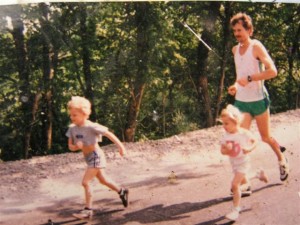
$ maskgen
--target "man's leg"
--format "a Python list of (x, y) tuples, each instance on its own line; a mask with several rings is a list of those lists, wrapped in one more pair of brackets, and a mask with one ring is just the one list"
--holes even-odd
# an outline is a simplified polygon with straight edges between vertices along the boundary
[(260, 135), (263, 141), (268, 144), (272, 149), (275, 154), (276, 155), (279, 162), (280, 174), (280, 179), (283, 181), (287, 179), (289, 171), (289, 168), (287, 160), (283, 154), (280, 146), (275, 139), (271, 137), (270, 132), (270, 113), (268, 108), (265, 112), (259, 115), (255, 116), (255, 118)]

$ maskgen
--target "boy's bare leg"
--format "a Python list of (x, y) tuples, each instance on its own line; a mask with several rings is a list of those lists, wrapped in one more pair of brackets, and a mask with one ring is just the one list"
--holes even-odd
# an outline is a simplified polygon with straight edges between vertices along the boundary
[(119, 192), (121, 189), (115, 182), (106, 175), (105, 169), (99, 169), (97, 172), (96, 176), (100, 183), (104, 185), (117, 192)]
[(85, 192), (86, 207), (90, 209), (92, 208), (92, 194), (91, 189), (89, 184), (92, 179), (96, 176), (98, 169), (96, 168), (88, 168), (86, 171), (82, 181), (82, 184), (84, 188)]
[(125, 207), (127, 207), (129, 202), (128, 200), (129, 190), (125, 188), (122, 188), (118, 185), (112, 180), (107, 176), (104, 169), (100, 169), (97, 174), (96, 176), (100, 183), (104, 185), (117, 192), (119, 195), (121, 199), (124, 206)]

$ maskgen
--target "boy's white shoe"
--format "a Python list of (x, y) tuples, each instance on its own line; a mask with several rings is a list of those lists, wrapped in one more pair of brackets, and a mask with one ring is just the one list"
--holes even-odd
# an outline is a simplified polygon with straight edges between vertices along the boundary
[(84, 219), (91, 218), (93, 215), (93, 210), (89, 209), (85, 209), (83, 210), (78, 213), (71, 214), (73, 215), (73, 216), (79, 219)]
[(226, 218), (232, 221), (236, 221), (237, 220), (239, 216), (240, 208), (233, 208), (231, 212), (225, 215)]

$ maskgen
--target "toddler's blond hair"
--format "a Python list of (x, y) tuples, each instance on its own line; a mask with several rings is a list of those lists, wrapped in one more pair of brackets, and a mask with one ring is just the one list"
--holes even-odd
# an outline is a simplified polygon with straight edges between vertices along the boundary
[(226, 108), (222, 110), (221, 115), (221, 119), (226, 118), (228, 118), (232, 120), (238, 124), (240, 124), (243, 118), (243, 116), (241, 112), (240, 113), (239, 109), (234, 106), (230, 104), (226, 106)]
[(68, 102), (67, 107), (68, 105), (68, 110), (75, 109), (81, 110), (86, 116), (89, 116), (91, 113), (91, 105), (90, 101), (83, 97), (77, 96), (72, 96), (71, 100)]

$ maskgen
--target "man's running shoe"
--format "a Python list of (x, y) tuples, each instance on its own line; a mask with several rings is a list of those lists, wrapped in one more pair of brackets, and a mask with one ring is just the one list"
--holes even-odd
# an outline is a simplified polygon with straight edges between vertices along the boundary
[(124, 188), (121, 188), (121, 192), (120, 190), (119, 195), (121, 199), (124, 206), (125, 207), (129, 206), (128, 205), (128, 200), (129, 190)]
[(280, 150), (282, 153), (286, 151), (286, 148), (282, 146), (280, 146)]
[(86, 209), (85, 207), (85, 209), (81, 211), (78, 213), (71, 214), (73, 215), (73, 216), (79, 219), (88, 219), (92, 217), (93, 215), (93, 210), (91, 209)]
[(281, 181), (285, 181), (288, 177), (289, 173), (289, 166), (288, 161), (286, 158), (285, 163), (281, 161), (282, 162), (279, 162), (280, 175), (280, 179)]

